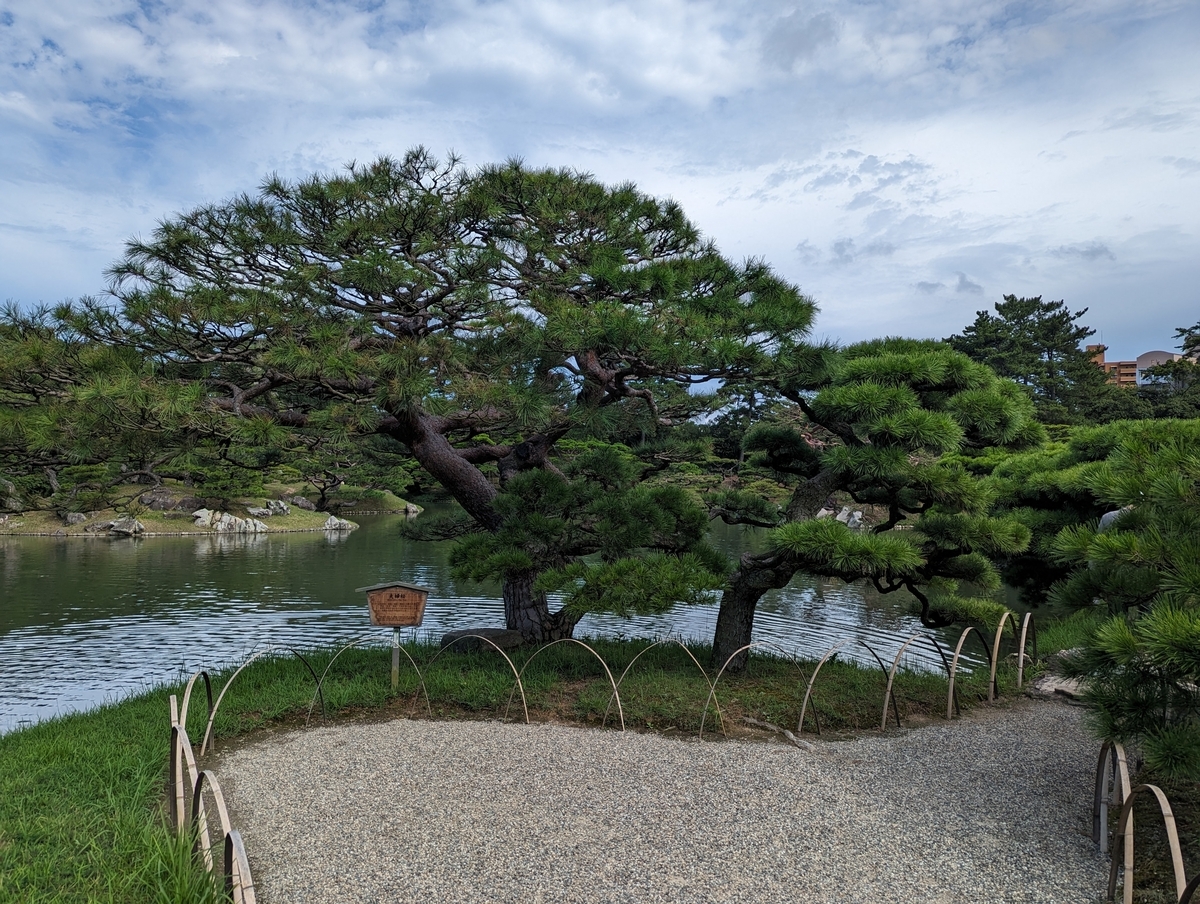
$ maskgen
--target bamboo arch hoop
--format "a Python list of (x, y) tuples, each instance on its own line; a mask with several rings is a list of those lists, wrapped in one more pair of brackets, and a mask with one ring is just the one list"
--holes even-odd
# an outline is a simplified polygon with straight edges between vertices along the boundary
[(1021, 690), (1023, 683), (1024, 671), (1026, 656), (1026, 646), (1027, 632), (1032, 628), (1033, 651), (1033, 659), (1038, 660), (1038, 649), (1036, 625), (1034, 621), (1032, 612), (1027, 612), (1022, 619), (1018, 655), (1018, 665), (1017, 688)]
[[(797, 725), (796, 735), (800, 736), (803, 731), (804, 720), (815, 682), (820, 670), (833, 655), (851, 640), (847, 639), (835, 644), (828, 649), (816, 665), (807, 685)], [(821, 734), (818, 715), (814, 703), (813, 718), (817, 736)]]
[(1197, 874), (1189, 883), (1185, 889), (1183, 895), (1180, 897), (1179, 904), (1190, 904), (1197, 892), (1200, 891), (1200, 874)]
[[(305, 723), (305, 727), (309, 725), (314, 707), (319, 695), (322, 709), (322, 722), (326, 721), (325, 703), (322, 690), (324, 681), (333, 665), (342, 654), (366, 640), (375, 637), (375, 633), (361, 635), (353, 639), (340, 648), (331, 659), (318, 680), (310, 665), (309, 669), (316, 680), (316, 690), (308, 708)], [(399, 649), (411, 664), (419, 679), (419, 688), (424, 694), (426, 701), (428, 714), (432, 718), (432, 710), (425, 681), (421, 671), (407, 650), (400, 645)], [(296, 653), (303, 661), (303, 657)]]
[[(476, 639), (486, 643), (502, 656), (509, 665), (514, 675), (516, 686), (520, 690), (526, 725), (530, 723), (526, 696), (520, 674), (510, 658), (501, 648), (488, 638), (481, 635), (470, 634), (472, 635), (463, 635), (457, 638), (449, 644), (441, 648), (427, 664), (425, 668), (429, 669), (443, 653), (462, 641), (469, 639)], [(511, 704), (511, 691), (509, 700)], [(427, 701), (428, 696), (426, 691)]]
[(1016, 623), (1011, 610), (1005, 610), (1000, 619), (996, 630), (992, 648), (990, 667), (988, 702), (993, 702), (998, 694), (997, 681), (996, 677), (999, 658), (999, 649), (1005, 624), (1011, 620), (1014, 636), (1016, 635)]
[[(1161, 789), (1154, 785), (1144, 784), (1134, 787), (1123, 804), (1117, 828), (1116, 844), (1118, 848), (1123, 848), (1124, 873), (1123, 904), (1133, 904), (1134, 876), (1134, 837), (1132, 821), (1133, 806), (1138, 796), (1145, 792), (1151, 793), (1157, 801), (1162, 814), (1170, 851), (1176, 887), (1177, 900), (1183, 903), (1185, 894), (1190, 898), (1195, 891), (1196, 883), (1187, 884), (1174, 816), (1169, 802)], [(1107, 900), (1114, 901), (1119, 866), (1115, 851), (1111, 860)]]
[(716, 688), (717, 684), (734, 658), (741, 653), (754, 648), (771, 648), (781, 653), (785, 659), (791, 661), (799, 673), (803, 681), (805, 677), (803, 671), (791, 653), (781, 646), (770, 641), (757, 641), (744, 645), (736, 650), (728, 657), (711, 684), (710, 692), (705, 704), (697, 739), (702, 740), (709, 705), (716, 701)]
[[(875, 659), (885, 679), (888, 677), (888, 671), (881, 658), (875, 650), (864, 641), (860, 640), (857, 642), (869, 651)], [(898, 706), (894, 698), (892, 700), (894, 718), (898, 729), (902, 726)], [(886, 701), (885, 703), (885, 713), (886, 711)]]
[[(907, 648), (921, 635), (915, 633), (905, 641), (896, 653), (887, 676), (887, 681), (884, 694), (880, 730), (886, 730), (887, 724), (888, 704), (890, 700), (895, 704), (892, 694), (892, 688), (901, 657)], [(897, 704), (896, 709), (897, 728), (901, 728), (901, 724)]]
[(209, 871), (213, 869), (212, 849), (213, 845), (209, 830), (208, 810), (204, 800), (204, 792), (207, 784), (210, 791), (217, 813), (220, 834), (222, 838), (233, 828), (231, 823), (221, 787), (215, 775), (209, 770), (202, 770), (198, 775), (192, 789), (191, 814), (191, 824), (194, 834), (194, 852), (201, 854)]
[[(234, 682), (244, 669), (257, 659), (272, 652), (269, 646), (254, 653), (241, 664), (224, 684), (214, 703), (211, 694), (211, 682), (207, 672), (201, 672), (192, 676), (185, 691), (181, 715), (181, 719), (186, 719), (187, 711), (193, 684), (200, 674), (204, 677), (208, 699), (208, 718), (200, 753), (200, 757), (215, 746), (215, 740), (211, 734), (218, 710), (226, 694)], [(296, 656), (309, 672), (316, 684), (316, 696), (320, 696), (322, 707), (322, 718), (325, 719), (325, 705), (321, 687), (322, 679), (318, 678), (310, 662), (299, 651), (285, 646), (286, 650)], [(312, 704), (309, 705), (309, 717), (311, 717)]]
[[(256, 904), (256, 894), (243, 840), (231, 824), (225, 799), (217, 778), (210, 770), (198, 770), (191, 742), (180, 719), (182, 712), (175, 695), (171, 695), (169, 701), (171, 724), (171, 747), (169, 760), (168, 803), (172, 826), (178, 836), (190, 831), (193, 838), (193, 852), (200, 854), (209, 873), (213, 871), (213, 842), (204, 794), (207, 789), (214, 803), (222, 840), (224, 889), (227, 899), (235, 904)], [(189, 683), (190, 690), (199, 673)]]
[(246, 667), (269, 651), (269, 649), (263, 649), (253, 654), (240, 665), (225, 683), (217, 697), (215, 704), (211, 707), (201, 747), (200, 756), (204, 755), (210, 748), (213, 726), (217, 712), (226, 694), (236, 679)]
[[(714, 684), (709, 680), (707, 673), (691, 651), (679, 638), (663, 638), (652, 643), (637, 653), (624, 669), (616, 684), (618, 690), (634, 665), (643, 655), (656, 647), (666, 644), (674, 644), (680, 646), (695, 665), (704, 679), (711, 692)], [(723, 718), (718, 702), (714, 699), (714, 704), (723, 736), (728, 737)], [(601, 725), (602, 728), (606, 721), (615, 696), (610, 696)]]
[(192, 823), (196, 836), (196, 842), (201, 852), (210, 871), (212, 867), (212, 846), (207, 827), (207, 811), (203, 801), (205, 786), (209, 788), (216, 806), (223, 842), (223, 869), (226, 895), (236, 904), (256, 904), (256, 896), (247, 858), (240, 834), (231, 825), (224, 796), (216, 776), (210, 770), (203, 770), (198, 775), (193, 793), (192, 814)]
[[(1122, 806), (1132, 793), (1126, 753), (1122, 745), (1114, 741), (1107, 741), (1102, 745), (1095, 772), (1095, 788), (1093, 802), (1092, 841), (1098, 845), (1102, 854), (1107, 854), (1109, 845), (1108, 828), (1108, 805)], [(1129, 820), (1132, 826), (1132, 815)]]
[(975, 632), (979, 638), (989, 665), (989, 700), (993, 699), (990, 692), (995, 689), (995, 670), (991, 651), (982, 633), (975, 626), (967, 626), (963, 631), (956, 645), (949, 669), (949, 685), (947, 705), (947, 720), (951, 719), (953, 712), (958, 711), (958, 704), (955, 692), (955, 685), (958, 662), (966, 639), (971, 632)]
[(207, 709), (206, 716), (211, 715), (213, 708), (213, 697), (211, 677), (208, 671), (202, 670), (196, 672), (190, 677), (185, 689), (179, 709), (177, 721), (186, 729), (190, 700), (194, 686), (198, 678), (203, 678), (207, 701)]
[[(606, 662), (592, 647), (584, 642), (574, 638), (562, 638), (539, 647), (523, 665), (517, 677), (518, 684), (522, 683), (521, 678), (528, 667), (540, 654), (554, 646), (566, 643), (574, 644), (582, 647), (592, 654), (601, 664), (610, 682), (612, 694), (609, 705), (614, 697), (617, 702), (621, 731), (625, 730), (622, 704), (618, 691), (618, 687)], [(509, 710), (517, 685), (514, 685), (506, 706), (504, 719), (507, 719)], [(526, 722), (528, 723), (528, 712), (526, 708)], [(608, 712), (606, 707), (605, 718)]]
[[(168, 803), (170, 820), (177, 833), (182, 833), (186, 823), (186, 809), (188, 797), (188, 789), (194, 786), (198, 774), (198, 770), (192, 746), (184, 728), (177, 721), (171, 724), (171, 748), (169, 758), (169, 774)], [(172, 715), (174, 715), (174, 696), (172, 695)]]

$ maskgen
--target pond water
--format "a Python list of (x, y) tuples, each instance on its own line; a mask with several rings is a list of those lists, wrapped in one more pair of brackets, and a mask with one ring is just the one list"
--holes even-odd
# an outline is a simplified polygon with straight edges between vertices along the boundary
[[(235, 663), (263, 645), (300, 648), (340, 644), (371, 632), (364, 599), (354, 588), (396, 579), (432, 588), (420, 634), (435, 637), (454, 628), (504, 624), (498, 587), (454, 581), (448, 570), (449, 543), (421, 543), (400, 539), (394, 516), (361, 516), (360, 529), (348, 534), (302, 533), (243, 536), (156, 537), (143, 539), (0, 537), (0, 733), (61, 713), (92, 707), (204, 667)], [(909, 600), (900, 594), (882, 597), (870, 588), (798, 575), (786, 589), (769, 593), (759, 606), (754, 639), (772, 641), (803, 656), (817, 658), (838, 640), (863, 639), (888, 663), (909, 635), (922, 632), (952, 643), (958, 632), (928, 632), (907, 610)], [(717, 609), (712, 605), (680, 606), (660, 616), (625, 619), (590, 615), (579, 624), (576, 636), (678, 637), (711, 641)], [(762, 543), (760, 533), (718, 524), (713, 527), (713, 543), (734, 555)], [(915, 642), (904, 655), (909, 668), (942, 668), (932, 644)], [(851, 643), (839, 656), (874, 664), (867, 649)], [(377, 628), (379, 645), (390, 643), (390, 629)], [(964, 666), (978, 661), (966, 655)]]

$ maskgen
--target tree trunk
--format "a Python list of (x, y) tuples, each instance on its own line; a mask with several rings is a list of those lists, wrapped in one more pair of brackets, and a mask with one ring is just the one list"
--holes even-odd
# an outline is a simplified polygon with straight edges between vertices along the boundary
[(533, 587), (538, 572), (530, 570), (506, 578), (503, 583), (503, 594), (506, 628), (519, 631), (527, 642), (540, 643), (571, 637), (580, 617), (571, 615), (564, 610), (550, 614), (546, 595)]
[(739, 649), (751, 643), (755, 611), (758, 602), (767, 590), (785, 587), (798, 569), (785, 556), (777, 554), (758, 555), (747, 553), (741, 557), (739, 567), (731, 577), (722, 597), (713, 642), (712, 664), (714, 669), (720, 669), (728, 663), (726, 672), (739, 672), (745, 669), (750, 651)]
[[(458, 453), (444, 436), (432, 429), (417, 415), (406, 413), (392, 435), (409, 446), (418, 462), (448, 491), (471, 517), (485, 530), (496, 531), (501, 525), (501, 518), (492, 506), (498, 491), (481, 470)], [(531, 570), (503, 579), (503, 596), (506, 628), (520, 632), (527, 642), (541, 642), (570, 637), (579, 618), (562, 611), (550, 614), (545, 594), (534, 591), (533, 584), (538, 572)], [(536, 467), (553, 467), (547, 458), (552, 439), (539, 434), (514, 447), (512, 454), (497, 462), (502, 481), (521, 471)]]
[(712, 668), (719, 670), (728, 663), (728, 671), (737, 672), (744, 670), (749, 651), (743, 651), (734, 655), (735, 651), (751, 642), (754, 617), (757, 605), (767, 588), (753, 588), (743, 578), (741, 569), (730, 578), (730, 583), (723, 593), (714, 634), (712, 658)]
[[(729, 662), (727, 671), (739, 672), (745, 669), (749, 651), (734, 652), (751, 643), (756, 605), (767, 590), (781, 588), (787, 585), (798, 569), (786, 555), (776, 553), (756, 554), (747, 553), (743, 555), (723, 594), (713, 640), (713, 667), (719, 669)], [(836, 474), (828, 468), (796, 486), (786, 510), (787, 520), (791, 522), (808, 520), (814, 517), (837, 486)]]

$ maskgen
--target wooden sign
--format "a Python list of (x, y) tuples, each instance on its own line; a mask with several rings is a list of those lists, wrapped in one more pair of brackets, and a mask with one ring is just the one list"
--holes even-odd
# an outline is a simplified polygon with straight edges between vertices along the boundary
[(371, 624), (375, 626), (398, 627), (419, 626), (422, 622), (425, 605), (429, 593), (428, 589), (400, 582), (389, 583), (360, 588), (355, 591), (367, 593)]

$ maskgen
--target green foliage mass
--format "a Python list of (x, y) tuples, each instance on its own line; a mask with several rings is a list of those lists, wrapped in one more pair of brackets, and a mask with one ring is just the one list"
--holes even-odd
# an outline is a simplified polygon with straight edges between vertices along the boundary
[[(830, 350), (806, 372), (783, 364), (777, 373), (777, 389), (796, 406), (746, 433), (744, 447), (753, 462), (770, 468), (794, 489), (791, 500), (782, 508), (741, 490), (724, 490), (707, 498), (713, 512), (729, 521), (774, 526), (773, 552), (743, 565), (732, 579), (744, 588), (778, 586), (798, 570), (848, 580), (869, 580), (883, 593), (905, 589), (917, 599), (925, 622), (939, 624), (998, 608), (984, 598), (960, 593), (960, 584), (970, 584), (977, 593), (995, 590), (1001, 581), (991, 558), (1021, 552), (1029, 540), (1029, 531), (1017, 518), (992, 514), (995, 493), (984, 478), (969, 469), (959, 450), (1019, 449), (1037, 445), (1045, 438), (1028, 397), (1016, 386), (940, 342), (886, 338), (851, 346), (837, 353)], [(836, 492), (884, 514), (869, 530), (853, 530), (831, 518), (813, 518)]]
[(1087, 680), (1087, 698), (1102, 736), (1143, 743), (1148, 763), (1165, 776), (1200, 778), (1200, 421), (1160, 421), (1121, 422), (1075, 432), (1069, 443), (1015, 458), (994, 467), (996, 487), (1009, 503), (1011, 515), (1033, 526), (1037, 538), (1030, 557), (1059, 578), (1047, 595), (1052, 604), (1106, 615), (1069, 664), (1072, 673)]
[[(699, 383), (748, 381), (780, 355), (802, 354), (816, 306), (760, 261), (730, 262), (703, 238), (676, 203), (644, 195), (631, 185), (607, 186), (576, 170), (531, 169), (516, 161), (472, 169), (418, 150), (295, 182), (269, 177), (258, 191), (168, 217), (146, 240), (133, 240), (111, 271), (108, 295), (26, 315), (12, 309), (0, 317), (0, 451), (24, 481), (67, 463), (110, 463), (121, 458), (158, 477), (175, 471), (228, 491), (211, 467), (293, 467), (322, 492), (409, 455), (462, 505), (478, 529), (496, 533), (523, 507), (499, 500), (500, 491), (556, 497), (542, 482), (513, 480), (537, 470), (556, 478), (555, 445), (565, 437), (656, 444), (660, 432), (708, 406), (688, 390)], [(512, 564), (523, 556), (535, 572), (545, 560), (510, 543), (502, 572), (515, 582)], [(595, 511), (598, 522), (641, 543), (628, 519)], [(540, 527), (518, 517), (507, 533), (544, 544)], [(629, 499), (639, 516), (671, 510), (667, 499)], [(661, 534), (653, 518), (641, 533)]]
[(995, 313), (979, 310), (975, 321), (946, 341), (955, 349), (1025, 387), (1034, 400), (1039, 419), (1049, 424), (1086, 424), (1153, 416), (1153, 407), (1134, 390), (1111, 384), (1081, 344), (1096, 331), (1078, 322), (1088, 309), (1071, 312), (1063, 301), (1043, 301), (1041, 297), (1026, 298), (1009, 295), (994, 306)]
[(647, 484), (641, 478), (650, 467), (625, 446), (595, 442), (566, 444), (575, 451), (561, 457), (562, 474), (547, 470), (529, 471), (508, 481), (493, 503), (503, 519), (499, 530), (468, 534), (454, 549), (451, 560), (458, 577), (479, 580), (539, 571), (537, 586), (541, 591), (562, 593), (568, 608), (576, 617), (586, 612), (606, 611), (622, 615), (662, 611), (681, 601), (699, 602), (724, 583), (725, 560), (705, 542), (708, 528), (707, 512), (689, 493), (675, 486)]

